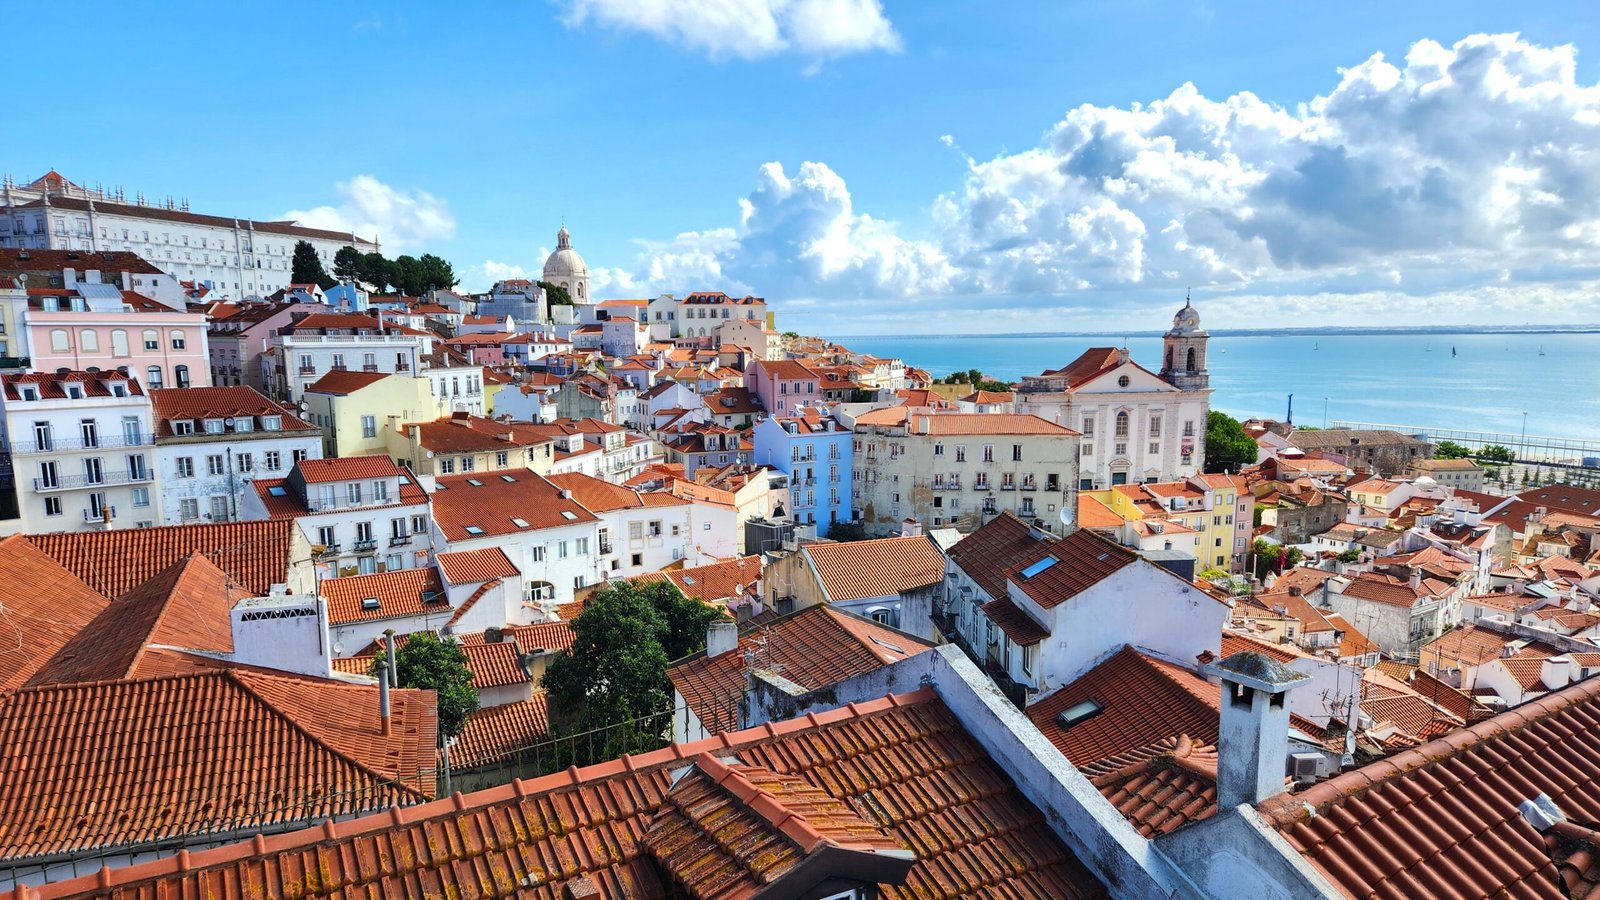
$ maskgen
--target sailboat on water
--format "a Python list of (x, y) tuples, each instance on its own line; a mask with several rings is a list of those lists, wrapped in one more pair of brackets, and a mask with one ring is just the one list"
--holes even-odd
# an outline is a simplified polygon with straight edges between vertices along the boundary
[(1432, 352), (1431, 341), (1426, 344), (1425, 348), (1425, 352)]
[(1540, 356), (1546, 355), (1542, 345), (1543, 344), (1539, 345), (1538, 354)]

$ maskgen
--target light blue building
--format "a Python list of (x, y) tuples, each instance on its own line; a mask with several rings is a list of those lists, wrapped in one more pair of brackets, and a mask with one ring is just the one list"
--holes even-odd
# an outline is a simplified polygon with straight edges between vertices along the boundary
[(795, 416), (762, 419), (753, 429), (755, 462), (786, 473), (790, 479), (790, 509), (792, 521), (798, 526), (815, 528), (816, 536), (826, 537), (834, 522), (852, 522), (852, 431), (816, 409), (804, 408)]

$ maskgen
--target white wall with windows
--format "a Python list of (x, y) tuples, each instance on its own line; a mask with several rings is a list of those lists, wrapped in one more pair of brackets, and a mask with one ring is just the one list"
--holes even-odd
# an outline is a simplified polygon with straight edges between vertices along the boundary
[(177, 434), (159, 439), (155, 454), (163, 487), (160, 502), (163, 525), (239, 521), (240, 505), (246, 493), (253, 493), (253, 480), (283, 478), (301, 460), (322, 458), (321, 433), (314, 429), (282, 431), (282, 422), (270, 416), (254, 417), (247, 416), (230, 419), (215, 418), (173, 425)]

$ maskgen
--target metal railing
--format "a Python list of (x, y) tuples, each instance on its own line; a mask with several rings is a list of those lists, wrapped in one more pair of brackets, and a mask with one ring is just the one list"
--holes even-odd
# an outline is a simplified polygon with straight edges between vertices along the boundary
[(86, 523), (103, 523), (108, 522), (116, 518), (116, 506), (102, 506), (99, 510), (87, 508), (82, 511), (83, 519)]
[(51, 437), (43, 441), (12, 441), (11, 446), (12, 453), (47, 453), (84, 450), (110, 449), (151, 446), (154, 442), (154, 435), (146, 433), (135, 434), (111, 434), (98, 436), (87, 441), (80, 436)]
[(370, 538), (368, 539), (358, 539), (352, 542), (352, 549), (357, 552), (361, 552), (376, 549), (378, 541)]
[(59, 476), (53, 479), (34, 478), (33, 483), (35, 492), (47, 492), (87, 487), (93, 487), (148, 483), (154, 480), (153, 471), (146, 470), (141, 472), (117, 471), (104, 473), (96, 479), (86, 475), (75, 475)]

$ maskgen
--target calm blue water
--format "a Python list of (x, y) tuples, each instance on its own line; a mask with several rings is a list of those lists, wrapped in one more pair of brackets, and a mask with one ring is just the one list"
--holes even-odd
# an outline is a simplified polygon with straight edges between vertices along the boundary
[[(1294, 393), (1296, 423), (1319, 426), (1334, 419), (1519, 433), (1527, 412), (1526, 433), (1600, 440), (1600, 334), (1298, 335), (1219, 336), (1211, 338), (1209, 363), (1214, 407), (1239, 417), (1257, 415), (1284, 418), (1288, 394)], [(1121, 338), (1044, 336), (865, 336), (839, 339), (852, 350), (901, 359), (938, 376), (975, 367), (1002, 381), (1066, 365), (1088, 346), (1122, 345)], [(1126, 341), (1135, 361), (1152, 370), (1160, 369), (1161, 338), (1135, 336)]]

